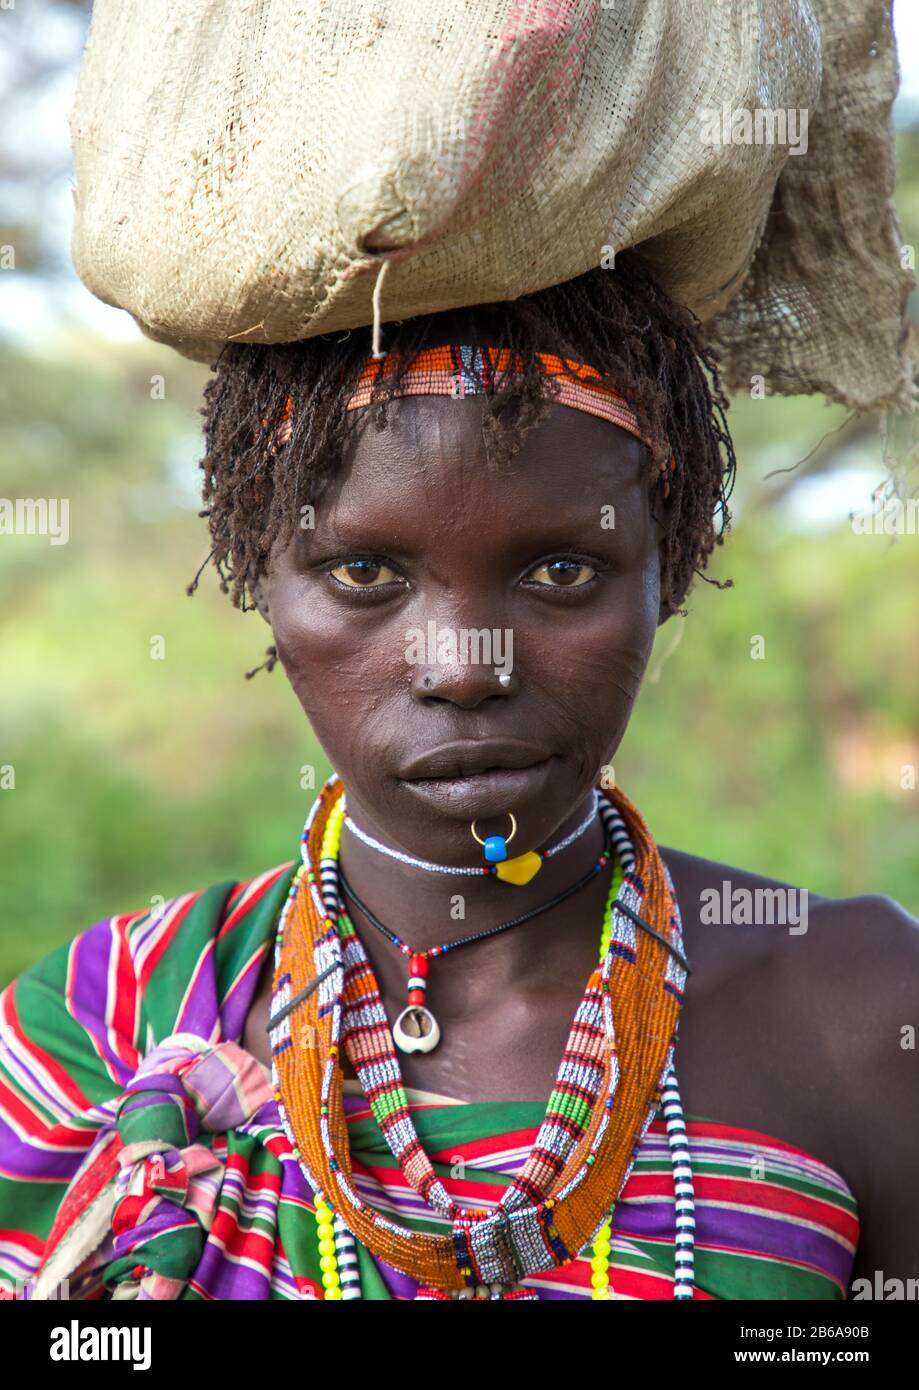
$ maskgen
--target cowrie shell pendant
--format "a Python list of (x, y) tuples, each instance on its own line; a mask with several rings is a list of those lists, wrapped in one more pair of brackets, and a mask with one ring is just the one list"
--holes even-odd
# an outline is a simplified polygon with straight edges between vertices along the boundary
[(419, 1005), (410, 1005), (398, 1017), (393, 1027), (393, 1036), (396, 1046), (405, 1053), (431, 1052), (440, 1042), (440, 1030), (436, 1019), (426, 1007)]

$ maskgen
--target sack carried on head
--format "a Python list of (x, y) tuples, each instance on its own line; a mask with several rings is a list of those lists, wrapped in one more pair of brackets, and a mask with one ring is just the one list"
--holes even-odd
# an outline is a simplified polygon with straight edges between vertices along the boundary
[(893, 179), (890, 108), (897, 81), (887, 0), (400, 0), (96, 0), (71, 123), (76, 175), (73, 256), (80, 277), (99, 298), (130, 311), (146, 334), (197, 360), (214, 361), (225, 342), (283, 342), (368, 324), (378, 277), (383, 321), (517, 296), (566, 281), (639, 245), (670, 293), (698, 313), (723, 351), (727, 383), (746, 386), (756, 372), (778, 393), (823, 391), (836, 400), (869, 408), (909, 402), (912, 369), (904, 336), (906, 298), (914, 280), (901, 265), (900, 235), (890, 201)]

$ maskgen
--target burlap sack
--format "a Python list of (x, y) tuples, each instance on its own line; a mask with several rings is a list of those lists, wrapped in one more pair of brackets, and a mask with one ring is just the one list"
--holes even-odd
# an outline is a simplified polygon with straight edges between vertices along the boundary
[(819, 391), (857, 406), (907, 403), (911, 370), (902, 339), (910, 277), (899, 264), (900, 236), (890, 202), (893, 177), (889, 112), (897, 78), (888, 4), (875, 0), (344, 0), (96, 0), (71, 121), (76, 177), (73, 258), (80, 277), (99, 298), (130, 311), (146, 334), (197, 360), (213, 361), (226, 341), (281, 342), (370, 323), (375, 285), (381, 321), (523, 294), (613, 262), (615, 251), (640, 244), (673, 295), (710, 322), (734, 385), (760, 372), (773, 391)]

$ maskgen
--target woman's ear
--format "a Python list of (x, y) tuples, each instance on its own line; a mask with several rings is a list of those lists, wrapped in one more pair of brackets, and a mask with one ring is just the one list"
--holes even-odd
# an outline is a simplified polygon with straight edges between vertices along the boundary
[(252, 597), (258, 611), (269, 626), (271, 625), (270, 614), (270, 609), (267, 596), (267, 585), (264, 576), (259, 576), (251, 590)]
[[(673, 503), (668, 489), (668, 495), (663, 497), (657, 491), (652, 496), (652, 517), (654, 521), (658, 551), (659, 577), (662, 590), (663, 582), (664, 542), (669, 530)], [(658, 622), (659, 627), (673, 615), (671, 610), (666, 607), (662, 596), (660, 604)]]

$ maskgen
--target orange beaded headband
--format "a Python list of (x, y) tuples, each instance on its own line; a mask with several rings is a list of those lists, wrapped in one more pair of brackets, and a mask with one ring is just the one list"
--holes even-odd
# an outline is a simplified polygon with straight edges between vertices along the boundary
[[(511, 350), (486, 347), (446, 345), (421, 350), (417, 355), (394, 393), (396, 397), (427, 395), (445, 395), (457, 398), (486, 393), (493, 388), (496, 377), (513, 370)], [(536, 353), (546, 373), (558, 382), (556, 402), (617, 424), (650, 448), (652, 441), (641, 428), (637, 415), (626, 399), (604, 383), (600, 373), (591, 366), (562, 359), (554, 354)], [(370, 405), (374, 380), (391, 372), (391, 355), (379, 359), (369, 357), (346, 407), (349, 411)], [(291, 433), (291, 401), (288, 397), (277, 433), (278, 447), (287, 443)], [(671, 454), (668, 471), (675, 471), (676, 459)], [(660, 463), (661, 474), (667, 474), (668, 463)], [(669, 491), (669, 478), (665, 483), (665, 491)], [(264, 417), (261, 426), (268, 428)]]

